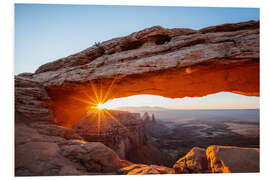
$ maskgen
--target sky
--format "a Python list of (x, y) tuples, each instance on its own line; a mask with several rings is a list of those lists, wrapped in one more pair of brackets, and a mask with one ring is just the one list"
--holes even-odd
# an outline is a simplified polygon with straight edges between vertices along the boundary
[[(114, 38), (127, 35), (145, 28), (157, 25), (167, 28), (184, 28), (199, 29), (209, 26), (227, 23), (233, 23), (251, 20), (259, 20), (259, 8), (224, 8), (190, 7), (172, 7), (138, 6), (117, 6), (75, 5), (15, 4), (15, 50), (14, 71), (15, 75), (24, 72), (33, 72), (41, 65), (78, 52), (91, 46), (96, 42), (100, 42)], [(250, 97), (222, 92), (217, 94), (204, 97), (199, 99), (194, 98), (173, 99), (151, 96), (144, 96), (128, 97), (127, 99), (138, 107), (138, 102), (142, 105), (146, 105), (150, 102), (158, 104), (163, 107), (175, 108), (188, 107), (188, 103), (201, 101), (202, 106), (209, 107), (221, 102), (220, 107), (259, 108), (259, 97)]]
[(147, 106), (152, 107), (156, 106), (157, 107), (161, 107), (169, 109), (259, 109), (259, 97), (249, 97), (242, 95), (232, 93), (228, 92), (218, 92), (220, 93), (208, 95), (203, 97), (197, 97), (173, 98), (175, 99), (170, 98), (166, 98), (161, 96), (147, 95), (138, 95), (121, 98), (114, 99), (110, 100), (104, 104), (104, 108), (113, 109), (119, 107), (125, 107), (129, 106), (134, 107)]

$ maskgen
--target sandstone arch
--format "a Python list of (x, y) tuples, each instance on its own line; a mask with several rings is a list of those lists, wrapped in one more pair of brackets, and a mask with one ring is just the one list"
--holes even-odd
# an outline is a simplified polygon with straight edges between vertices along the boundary
[[(60, 124), (67, 127), (72, 127), (86, 112), (90, 105), (83, 102), (74, 100), (73, 98), (87, 100), (89, 95), (95, 99), (95, 94), (92, 88), (93, 84), (104, 95), (110, 88), (109, 95), (103, 100), (139, 94), (151, 94), (174, 98), (188, 97), (198, 97), (222, 91), (237, 93), (249, 96), (259, 96), (259, 22), (253, 21), (240, 23), (219, 25), (198, 30), (184, 29), (179, 28), (173, 29), (167, 29), (157, 26), (133, 33), (128, 36), (114, 39), (100, 43), (99, 46), (93, 46), (76, 54), (46, 64), (42, 66), (33, 74), (25, 73), (16, 78), (24, 78), (40, 84), (45, 89), (50, 99), (47, 106), (54, 112), (55, 121)], [(17, 102), (16, 110), (20, 111), (21, 102)], [(99, 48), (103, 48), (102, 54)]]

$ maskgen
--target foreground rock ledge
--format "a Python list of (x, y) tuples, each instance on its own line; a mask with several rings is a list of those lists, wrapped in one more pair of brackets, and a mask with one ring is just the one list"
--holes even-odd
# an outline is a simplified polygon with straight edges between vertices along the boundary
[(178, 174), (189, 173), (244, 173), (259, 172), (259, 165), (260, 159), (259, 154), (259, 148), (245, 148), (229, 146), (225, 146), (211, 145), (206, 150), (202, 148), (195, 147), (190, 150), (190, 152), (176, 162), (173, 167)]

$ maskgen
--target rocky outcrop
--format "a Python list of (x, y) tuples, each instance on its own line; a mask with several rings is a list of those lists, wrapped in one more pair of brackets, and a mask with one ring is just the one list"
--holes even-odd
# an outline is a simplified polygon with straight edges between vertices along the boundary
[(156, 123), (156, 121), (154, 113), (152, 115), (152, 123)]
[(15, 175), (18, 176), (69, 175), (82, 175), (102, 173), (115, 173), (120, 167), (120, 159), (116, 153), (108, 147), (100, 143), (94, 142), (85, 142), (81, 136), (71, 129), (55, 124), (55, 118), (53, 112), (48, 109), (50, 100), (45, 89), (41, 84), (26, 77), (17, 76), (15, 79)]
[(119, 170), (119, 174), (132, 175), (136, 175), (153, 174), (175, 174), (175, 170), (174, 169), (162, 166), (152, 165), (136, 164), (132, 164), (132, 165), (125, 167)]
[(114, 172), (121, 168), (121, 164), (120, 159), (116, 153), (114, 151), (103, 144), (99, 142), (91, 142), (79, 141), (81, 142), (76, 142), (71, 144), (63, 145), (60, 150), (61, 154), (73, 162), (78, 163), (78, 162), (83, 164), (87, 171), (92, 172), (104, 173), (109, 172)]
[[(87, 172), (82, 164), (77, 164), (70, 161), (64, 157), (59, 153), (60, 147), (69, 141), (63, 137), (57, 136), (52, 135), (52, 136), (39, 133), (38, 130), (22, 122), (20, 122), (15, 124), (15, 176), (38, 176), (47, 175), (45, 176), (54, 175), (76, 175), (87, 174)], [(69, 130), (65, 130), (65, 132)]]
[(146, 122), (149, 122), (150, 121), (150, 117), (148, 113), (149, 112), (145, 112), (143, 115), (142, 120)]
[(211, 166), (212, 172), (215, 173), (242, 173), (255, 172), (259, 172), (259, 149), (257, 148), (245, 148), (226, 146), (209, 146), (206, 151), (207, 158)]
[(175, 163), (173, 167), (177, 173), (211, 173), (209, 172), (216, 173), (242, 173), (255, 172), (259, 172), (259, 148), (246, 148), (227, 146), (223, 146), (211, 145), (206, 150), (202, 148), (195, 147), (191, 149), (191, 151), (181, 158)]
[[(49, 134), (50, 130), (43, 128), (43, 125), (30, 127), (22, 123), (17, 123), (15, 128), (15, 176), (29, 176), (74, 175), (81, 175), (105, 173), (115, 174), (118, 169), (122, 167), (118, 155), (113, 150), (99, 142), (89, 142), (82, 140), (80, 136), (73, 133), (71, 129), (69, 134), (67, 129), (63, 129), (62, 133), (58, 130), (56, 130), (57, 134), (55, 133)], [(39, 131), (37, 127), (41, 129)]]
[(168, 154), (160, 152), (158, 149), (148, 144), (147, 139), (145, 133), (144, 124), (145, 124), (143, 120), (137, 118), (137, 114), (135, 114), (123, 111), (105, 110), (108, 113), (102, 114), (99, 118), (95, 111), (87, 114), (89, 115), (80, 120), (75, 126), (74, 124), (73, 130), (81, 136), (88, 141), (99, 141), (103, 143), (107, 146), (113, 149), (118, 155), (121, 159), (125, 159), (136, 163), (153, 164), (170, 166), (172, 162), (172, 158)]
[(38, 82), (31, 79), (19, 76), (15, 76), (15, 119), (16, 121), (33, 122), (38, 122), (36, 121), (45, 122), (54, 122), (54, 116), (52, 110), (49, 109), (49, 101), (50, 99), (44, 86), (43, 86)]
[(209, 173), (210, 171), (208, 167), (208, 163), (205, 151), (205, 149), (196, 147), (194, 147), (183, 157), (178, 160), (174, 165), (173, 168), (177, 171), (175, 172), (180, 174), (183, 173)]
[(59, 154), (59, 147), (56, 143), (46, 142), (31, 142), (24, 144), (15, 147), (15, 176), (39, 176), (46, 175), (44, 176), (53, 175), (78, 175), (83, 174), (82, 172), (77, 170), (78, 166), (68, 160)]

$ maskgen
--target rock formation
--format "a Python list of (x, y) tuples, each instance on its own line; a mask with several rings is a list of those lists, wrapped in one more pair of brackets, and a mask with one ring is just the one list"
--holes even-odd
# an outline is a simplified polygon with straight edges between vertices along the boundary
[(156, 123), (156, 120), (153, 112), (152, 117), (152, 123)]
[(145, 112), (143, 115), (142, 120), (145, 122), (149, 122), (150, 121), (150, 117), (148, 113), (149, 112)]
[[(15, 76), (15, 176), (34, 175), (70, 175), (108, 173), (116, 173), (115, 168), (122, 167), (121, 160), (113, 150), (106, 146), (96, 142), (87, 142), (71, 128), (83, 118), (90, 107), (96, 105), (89, 103), (91, 99), (98, 99), (104, 102), (112, 98), (123, 97), (139, 94), (151, 94), (174, 98), (202, 96), (223, 91), (232, 92), (252, 96), (259, 96), (259, 22), (250, 21), (241, 23), (220, 25), (197, 30), (177, 28), (173, 29), (167, 29), (157, 26), (133, 33), (125, 37), (117, 38), (97, 44), (78, 53), (43, 65), (37, 69), (35, 73), (23, 73)], [(94, 154), (105, 153), (106, 157), (92, 156), (90, 152)], [(219, 157), (223, 157), (221, 153), (214, 153)], [(110, 158), (114, 164), (108, 164)], [(154, 168), (153, 172), (160, 172)], [(211, 162), (216, 163), (210, 158)]]
[(106, 101), (113, 98), (123, 97), (140, 94), (151, 94), (174, 98), (189, 97), (198, 97), (222, 91), (232, 92), (242, 94), (249, 96), (259, 96), (259, 21), (250, 21), (241, 23), (220, 25), (197, 30), (177, 28), (173, 29), (166, 29), (159, 26), (148, 28), (138, 32), (133, 33), (125, 37), (117, 38), (98, 44), (105, 50), (103, 54), (98, 53), (98, 46), (93, 46), (78, 53), (43, 65), (33, 74), (25, 73), (19, 76), (30, 79), (43, 85), (51, 99), (50, 107), (54, 112), (57, 122), (66, 127), (71, 127), (84, 116), (86, 110), (89, 105), (81, 102), (74, 101), (74, 97), (82, 99), (88, 99), (88, 95), (95, 99), (94, 93), (92, 89), (93, 85), (101, 92), (105, 92), (109, 91), (109, 95), (103, 100)]
[(175, 174), (175, 170), (171, 168), (169, 168), (162, 166), (152, 165), (136, 164), (132, 164), (132, 165), (125, 167), (119, 170), (119, 174), (131, 175), (135, 175), (152, 174)]
[[(168, 166), (171, 165), (172, 161), (171, 157), (168, 155), (159, 151), (158, 149), (148, 144), (147, 139), (145, 133), (144, 125), (144, 121), (140, 119), (136, 119), (137, 115), (132, 113), (122, 111), (108, 110), (106, 111), (112, 116), (106, 115), (101, 116), (99, 122), (96, 114), (95, 116), (95, 112), (90, 113), (87, 117), (85, 117), (76, 124), (73, 128), (73, 130), (86, 140), (90, 142), (98, 141), (103, 143), (115, 151), (121, 159), (125, 159), (133, 162), (140, 163), (151, 164), (164, 165)], [(100, 129), (100, 132), (97, 130)]]
[(180, 174), (183, 173), (209, 173), (208, 163), (205, 151), (205, 149), (196, 147), (194, 147), (185, 156), (181, 158), (175, 163), (173, 167), (176, 171), (176, 172)]
[(209, 146), (206, 151), (207, 158), (211, 166), (212, 172), (215, 173), (240, 173), (255, 172), (259, 172), (259, 149), (257, 148), (244, 148), (225, 146)]
[(255, 172), (259, 172), (259, 148), (246, 148), (227, 146), (223, 146), (211, 145), (206, 150), (202, 148), (195, 147), (185, 156), (181, 158), (175, 163), (173, 167), (177, 173), (211, 173), (209, 172), (216, 173), (242, 173)]

